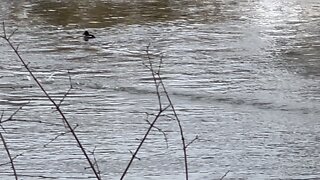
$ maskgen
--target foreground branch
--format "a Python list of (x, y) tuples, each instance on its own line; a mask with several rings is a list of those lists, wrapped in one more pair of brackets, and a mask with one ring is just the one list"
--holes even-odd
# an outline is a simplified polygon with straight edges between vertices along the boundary
[[(147, 53), (147, 63), (143, 63), (143, 64), (151, 73), (154, 85), (156, 90), (156, 94), (158, 103), (158, 112), (155, 116), (152, 122), (147, 121), (149, 125), (148, 129), (134, 153), (132, 153), (132, 156), (126, 168), (121, 177), (121, 180), (123, 179), (140, 149), (145, 141), (150, 132), (152, 128), (155, 128), (155, 124), (160, 117), (162, 116), (163, 112), (170, 108), (173, 111), (174, 117), (178, 124), (182, 143), (182, 148), (184, 155), (185, 177), (186, 180), (190, 179), (189, 178), (188, 169), (187, 152), (186, 150), (188, 145), (186, 145), (182, 126), (175, 109), (173, 104), (168, 93), (160, 75), (160, 71), (162, 67), (162, 56), (160, 59), (158, 66), (155, 68), (150, 56), (149, 50), (149, 46), (147, 46), (146, 55)], [(163, 106), (163, 98), (170, 104), (164, 107)], [(164, 93), (164, 97), (163, 97), (162, 93)], [(164, 132), (162, 131), (160, 130), (160, 132)]]
[(137, 153), (138, 153), (150, 132), (151, 130), (154, 126), (154, 125), (161, 115), (166, 109), (161, 109), (163, 110), (160, 110), (152, 122), (151, 122), (149, 127), (143, 138), (141, 139), (140, 143), (136, 149), (134, 153), (132, 153), (132, 156), (127, 166), (120, 179), (120, 180), (124, 179), (125, 176), (131, 165), (133, 161), (136, 157)]
[(15, 179), (18, 180), (18, 175), (17, 175), (13, 160), (13, 159), (10, 152), (4, 137), (1, 132), (0, 130), (0, 137), (3, 143), (5, 149), (7, 153), (8, 157), (10, 161), (11, 166), (14, 174)]
[(21, 56), (18, 51), (18, 47), (19, 46), (15, 47), (14, 46), (10, 40), (10, 39), (13, 35), (15, 31), (8, 36), (7, 37), (4, 21), (3, 24), (3, 36), (1, 36), (8, 44), (12, 49), (17, 56), (20, 61), (23, 65), (24, 67), (29, 73), (33, 80), (34, 80), (41, 90), (52, 104), (53, 104), (54, 107), (58, 112), (67, 126), (77, 143), (90, 166), (90, 167), (98, 180), (100, 180), (101, 179), (99, 175), (99, 174), (95, 168), (93, 163), (90, 159), (86, 151), (75, 132), (73, 128), (69, 122), (60, 108), (59, 104), (58, 104), (55, 102), (44, 88), (40, 82), (35, 76), (31, 70), (28, 66), (28, 65), (25, 61)]
[(146, 65), (146, 66), (151, 72), (154, 80), (159, 82), (157, 83), (161, 86), (167, 100), (168, 101), (173, 113), (174, 113), (175, 121), (176, 119), (179, 128), (182, 145), (182, 148), (184, 156), (185, 175), (185, 179), (188, 180), (189, 178), (188, 168), (187, 151), (187, 146), (185, 141), (184, 134), (180, 119), (179, 118), (177, 114), (174, 106), (172, 101), (164, 84), (162, 80), (162, 78), (160, 74), (160, 70), (162, 65), (162, 58), (161, 56), (157, 72), (154, 70), (150, 55), (149, 50), (149, 46), (147, 46), (147, 50), (146, 51), (148, 59), (149, 65)]

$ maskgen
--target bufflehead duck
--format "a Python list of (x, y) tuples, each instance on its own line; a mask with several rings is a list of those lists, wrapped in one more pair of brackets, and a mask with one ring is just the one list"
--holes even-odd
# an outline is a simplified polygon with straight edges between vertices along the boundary
[(83, 37), (85, 41), (89, 41), (87, 40), (91, 39), (95, 38), (95, 36), (91, 34), (87, 31), (86, 31), (83, 33), (84, 37)]

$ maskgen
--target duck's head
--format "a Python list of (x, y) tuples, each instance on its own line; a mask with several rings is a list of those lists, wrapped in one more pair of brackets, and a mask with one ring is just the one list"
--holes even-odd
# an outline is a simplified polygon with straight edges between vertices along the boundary
[(88, 31), (85, 31), (83, 34), (83, 35), (88, 36), (90, 35)]

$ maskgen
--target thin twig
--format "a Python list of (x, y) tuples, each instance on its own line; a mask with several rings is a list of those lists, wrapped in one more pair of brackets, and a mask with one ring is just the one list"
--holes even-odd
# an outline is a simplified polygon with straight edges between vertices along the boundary
[(92, 154), (94, 161), (94, 165), (95, 165), (98, 172), (100, 179), (101, 177), (101, 172), (99, 166), (99, 164), (96, 158), (95, 153), (96, 147), (95, 147), (92, 152)]
[[(153, 126), (153, 128), (157, 129), (159, 132), (163, 134), (164, 138), (164, 139), (166, 143), (167, 148), (169, 148), (167, 135), (166, 134), (164, 131), (156, 126)], [(146, 121), (150, 126), (151, 124), (147, 118)]]
[[(16, 49), (18, 51), (20, 44), (17, 44)], [(29, 64), (30, 63), (27, 63), (27, 67)]]
[[(147, 137), (157, 121), (162, 115), (162, 113), (171, 107), (172, 110), (176, 121), (178, 122), (183, 149), (184, 155), (185, 172), (186, 180), (188, 180), (188, 168), (187, 157), (186, 146), (184, 138), (182, 126), (174, 107), (172, 102), (167, 91), (160, 75), (160, 71), (162, 66), (162, 56), (160, 59), (160, 63), (158, 66), (158, 70), (156, 71), (154, 70), (153, 65), (149, 51), (150, 44), (149, 44), (146, 49), (148, 64), (144, 62), (142, 63), (151, 73), (156, 91), (159, 109), (158, 112), (154, 118), (152, 122), (148, 122), (150, 126), (145, 134), (136, 150), (132, 155), (131, 159), (121, 177), (121, 180), (123, 179), (132, 163)], [(166, 98), (169, 103), (164, 109), (162, 106), (162, 101), (160, 87), (164, 93)]]
[[(162, 80), (162, 78), (159, 71), (157, 74), (157, 78), (159, 82), (160, 85), (161, 83), (161, 86), (166, 97), (166, 98), (170, 105), (174, 114), (174, 115), (179, 127), (180, 135), (182, 143), (182, 148), (184, 156), (185, 174), (185, 176), (186, 180), (190, 179), (189, 178), (188, 167), (186, 143), (185, 141), (184, 134), (180, 119), (179, 118), (177, 114), (174, 106), (166, 88)], [(149, 62), (149, 66), (152, 72), (153, 77), (154, 75), (154, 71), (152, 68), (152, 63), (150, 58), (148, 58)], [(149, 50), (148, 48), (150, 47), (147, 47), (147, 54), (149, 54)], [(150, 57), (149, 55), (147, 56)], [(154, 78), (155, 80), (155, 77)]]
[(133, 161), (136, 157), (137, 153), (138, 153), (150, 132), (156, 122), (159, 118), (163, 112), (163, 111), (160, 110), (157, 115), (152, 122), (149, 127), (147, 131), (144, 135), (134, 153), (132, 153), (132, 156), (128, 164), (127, 165), (127, 166), (120, 179), (120, 180), (124, 179), (125, 176), (131, 165)]
[(159, 109), (161, 112), (162, 108), (161, 95), (159, 89), (159, 83), (157, 81), (155, 74), (153, 70), (153, 66), (151, 62), (151, 58), (149, 53), (150, 43), (147, 47), (146, 52), (148, 61), (150, 62), (149, 65), (145, 66), (148, 67), (151, 72), (153, 78), (154, 84), (156, 88), (156, 92), (158, 100), (159, 105)]
[[(149, 123), (150, 125), (140, 142), (140, 143), (133, 154), (132, 152), (132, 156), (129, 162), (120, 179), (121, 180), (124, 178), (131, 165), (137, 154), (147, 138), (147, 137), (157, 121), (162, 114), (168, 107), (164, 108), (162, 108), (161, 94), (160, 93), (159, 88), (159, 84), (157, 81), (155, 73), (154, 74), (152, 63), (147, 64), (143, 63), (143, 64), (146, 68), (150, 70), (152, 75), (154, 84), (156, 89), (156, 94), (157, 96), (159, 109), (157, 114), (151, 123)], [(149, 62), (151, 62), (151, 58), (149, 52), (148, 54), (150, 43), (147, 47), (147, 57)]]
[(70, 91), (73, 89), (71, 76), (69, 71), (68, 69), (68, 74), (70, 87), (69, 88), (66, 93), (65, 93), (63, 97), (60, 101), (58, 105), (60, 108), (60, 106), (68, 95), (69, 95)]
[(223, 180), (227, 175), (230, 171), (229, 169), (220, 179), (221, 180)]
[[(136, 156), (133, 157), (136, 159), (140, 160), (142, 159)], [(129, 151), (132, 156), (133, 156), (134, 153), (130, 150)]]
[(8, 147), (4, 137), (3, 136), (0, 130), (0, 137), (3, 143), (5, 149), (7, 153), (8, 157), (10, 161), (11, 166), (14, 174), (15, 179), (18, 180), (18, 176), (16, 170), (13, 160), (12, 156), (11, 155)]
[[(18, 157), (23, 155), (23, 153), (19, 153), (21, 154), (15, 155), (16, 156), (12, 157), (12, 160), (17, 159), (15, 158), (19, 158)], [(10, 161), (5, 163), (0, 164), (0, 166), (2, 166), (7, 165), (12, 163)]]
[(16, 115), (22, 108), (22, 106), (20, 106), (15, 112), (11, 114), (9, 118), (8, 117), (7, 121), (12, 120), (14, 115)]
[[(47, 143), (42, 146), (45, 147), (46, 147), (57, 139), (59, 138), (59, 137), (71, 132), (72, 131), (66, 131), (68, 132), (63, 132), (57, 135), (53, 138)], [(72, 129), (74, 130), (79, 126), (77, 125)]]
[(10, 40), (10, 39), (18, 29), (16, 29), (8, 36), (8, 40)]
[(187, 149), (189, 145), (190, 145), (195, 141), (199, 139), (198, 135), (195, 135), (197, 136), (186, 145), (186, 147)]
[(182, 147), (184, 155), (184, 160), (185, 170), (186, 180), (190, 179), (189, 178), (188, 167), (187, 154), (186, 145), (185, 141), (184, 134), (180, 119), (179, 118), (177, 114), (174, 106), (172, 102), (171, 98), (170, 98), (165, 86), (164, 85), (161, 78), (160, 74), (158, 74), (159, 80), (160, 81), (164, 92), (166, 96), (168, 101), (171, 106), (173, 112), (176, 120), (178, 124), (181, 138), (182, 143)]
[(29, 103), (31, 102), (29, 100), (29, 102), (19, 107), (15, 112), (10, 115), (10, 117), (5, 120), (2, 120), (4, 115), (4, 111), (3, 110), (1, 115), (0, 122), (0, 126), (3, 131), (6, 132), (5, 128), (2, 126), (2, 124), (8, 121), (14, 121), (13, 116), (17, 114), (22, 108), (24, 106)]
[[(96, 145), (92, 151), (88, 150), (88, 152), (92, 155), (94, 160), (94, 164), (98, 172), (100, 179), (101, 177), (101, 172), (99, 167), (98, 162), (95, 155)], [(85, 169), (87, 169), (86, 167)]]

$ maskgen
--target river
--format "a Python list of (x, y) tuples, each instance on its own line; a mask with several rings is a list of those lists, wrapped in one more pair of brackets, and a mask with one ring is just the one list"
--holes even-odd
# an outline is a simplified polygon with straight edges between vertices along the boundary
[[(189, 162), (190, 179), (199, 180), (219, 179), (228, 171), (225, 179), (320, 179), (320, 31), (320, 1), (316, 0), (216, 0), (184, 0), (180, 1), (162, 0), (126, 0), (58, 1), (50, 0), (16, 1), (2, 0), (0, 4), (0, 20), (5, 22), (7, 34), (17, 29), (11, 40), (18, 47), (21, 55), (49, 93), (59, 103), (70, 86), (70, 77), (73, 88), (60, 107), (75, 127), (80, 140), (89, 152), (93, 151), (101, 172), (102, 179), (119, 179), (131, 156), (130, 152), (135, 150), (149, 125), (146, 121), (146, 113), (157, 113), (158, 104), (151, 74), (142, 63), (147, 60), (146, 49), (148, 45), (154, 64), (163, 59), (162, 74), (164, 82), (182, 123), (187, 143), (198, 137), (187, 149)], [(2, 132), (11, 151), (20, 179), (95, 179), (74, 139), (69, 133), (59, 136), (66, 131), (60, 117), (21, 64), (6, 42), (0, 39), (0, 109), (3, 113), (3, 120), (22, 107), (13, 117), (16, 121), (2, 123)], [(184, 178), (183, 153), (181, 149), (181, 140), (176, 121), (163, 117), (156, 124), (167, 136), (167, 142), (162, 133), (154, 129), (143, 146), (127, 175), (126, 179), (170, 180)], [(9, 160), (1, 143), (0, 152), (0, 179), (14, 179), (10, 164), (2, 165)], [(87, 30), (97, 37), (84, 42), (81, 34)]]

